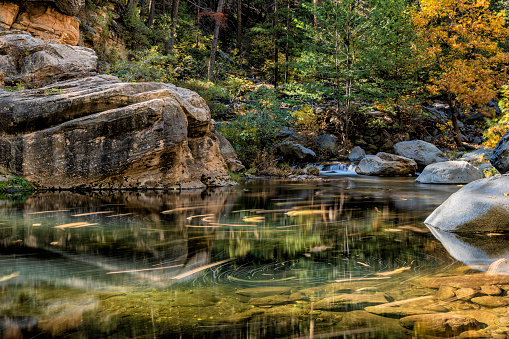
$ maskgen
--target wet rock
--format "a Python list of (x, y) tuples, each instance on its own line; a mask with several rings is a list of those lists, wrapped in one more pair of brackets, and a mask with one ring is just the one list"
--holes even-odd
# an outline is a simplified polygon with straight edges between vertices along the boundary
[(427, 165), (416, 180), (416, 182), (427, 184), (466, 184), (484, 177), (482, 170), (464, 161), (447, 161)]
[(476, 297), (471, 299), (472, 302), (482, 306), (493, 308), (498, 307), (504, 307), (509, 305), (509, 298), (507, 297), (493, 296), (483, 296), (479, 297)]
[[(48, 43), (34, 37), (27, 32), (15, 31), (8, 31), (6, 32), (0, 32), (0, 46), (6, 53), (0, 56), (0, 71), (3, 76), (3, 82), (7, 85), (14, 85), (18, 83), (41, 86), (58, 81), (87, 76), (97, 74), (97, 57), (94, 51), (91, 49), (83, 47)], [(56, 92), (48, 92), (48, 96), (56, 94)]]
[(456, 288), (449, 286), (441, 286), (437, 292), (436, 294), (436, 298), (440, 300), (444, 300), (452, 298), (456, 296), (455, 292), (456, 290)]
[(292, 163), (299, 163), (312, 162), (315, 160), (316, 156), (315, 152), (299, 144), (291, 142), (284, 142), (279, 145), (279, 149), (285, 159), (286, 160)]
[(380, 294), (369, 295), (367, 294), (341, 294), (325, 298), (313, 304), (315, 309), (332, 310), (342, 310), (363, 309), (364, 307), (386, 303), (387, 299), (384, 295)]
[(452, 195), (441, 205), (425, 220), (425, 224), (435, 227), (441, 230), (453, 232), (486, 232), (509, 231), (509, 196), (507, 196), (509, 184), (509, 175), (501, 175), (477, 180), (463, 187), (458, 191)]
[(255, 288), (250, 288), (238, 290), (237, 289), (236, 294), (237, 294), (254, 298), (260, 298), (284, 294), (288, 294), (292, 291), (290, 287), (253, 287)]
[(509, 284), (509, 276), (501, 275), (490, 275), (482, 273), (477, 274), (469, 274), (454, 276), (425, 278), (420, 281), (422, 285), (429, 288), (433, 288), (437, 289), (444, 285), (453, 287), (458, 288), (467, 288), (478, 289), (482, 286), (496, 285), (503, 284)]
[(430, 164), (438, 162), (446, 161), (448, 160), (444, 154), (434, 145), (424, 141), (420, 140), (413, 140), (411, 141), (405, 141), (398, 143), (394, 146), (395, 153), (398, 155), (415, 160), (419, 167), (424, 167)]
[(509, 172), (509, 129), (500, 140), (494, 150), (494, 152), (490, 160), (491, 164), (502, 174)]
[(481, 286), (481, 293), (488, 295), (495, 296), (499, 295), (503, 293), (502, 289), (497, 286), (491, 285), (487, 285), (489, 286)]
[(448, 337), (458, 335), (465, 331), (474, 330), (480, 330), (480, 323), (476, 320), (470, 317), (452, 314), (446, 314), (438, 313), (436, 314), (428, 314), (408, 316), (399, 320), (400, 325), (410, 330), (414, 330), (416, 335), (429, 335), (441, 337), (446, 336)]
[(379, 152), (373, 157), (364, 157), (359, 163), (356, 169), (356, 173), (364, 175), (389, 176), (405, 176), (411, 174), (415, 174), (417, 167), (417, 165), (415, 161), (411, 159), (383, 152)]
[(365, 151), (360, 147), (359, 146), (355, 146), (350, 153), (349, 152), (348, 159), (351, 161), (359, 161), (365, 157), (366, 155)]

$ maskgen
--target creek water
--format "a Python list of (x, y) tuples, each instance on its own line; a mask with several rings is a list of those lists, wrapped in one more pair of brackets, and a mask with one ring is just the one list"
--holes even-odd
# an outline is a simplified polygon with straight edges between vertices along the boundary
[[(274, 180), (253, 181), (233, 187), (202, 191), (138, 192), (41, 192), (28, 197), (11, 195), (0, 200), (0, 330), (3, 337), (142, 338), (183, 337), (202, 338), (248, 338), (353, 337), (357, 338), (408, 337), (412, 335), (393, 319), (373, 315), (363, 310), (381, 296), (389, 302), (426, 295), (429, 291), (417, 283), (420, 278), (447, 273), (464, 265), (456, 258), (452, 257), (423, 224), (424, 219), (459, 187), (415, 184), (413, 178), (379, 178), (347, 175), (306, 181)], [(331, 297), (340, 297), (341, 302), (331, 301)], [(351, 299), (360, 294), (366, 299)]]

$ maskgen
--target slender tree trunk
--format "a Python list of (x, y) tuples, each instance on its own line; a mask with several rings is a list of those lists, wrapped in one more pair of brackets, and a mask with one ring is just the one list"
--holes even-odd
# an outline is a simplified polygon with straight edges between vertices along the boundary
[(236, 39), (237, 47), (239, 55), (239, 65), (242, 65), (242, 14), (242, 0), (237, 0), (237, 34)]
[(155, 4), (156, 0), (151, 0), (150, 4), (149, 15), (147, 23), (147, 27), (151, 27), (153, 23), (155, 12)]
[[(215, 25), (213, 38), (212, 42), (211, 53), (209, 61), (208, 70), (208, 79), (211, 80), (213, 75), (215, 60), (219, 36), (220, 26), (219, 17), (216, 21)], [(219, 0), (218, 4), (217, 13), (218, 15), (222, 14), (223, 8), (224, 0)]]
[(279, 45), (278, 22), (278, 0), (274, 0), (274, 27), (273, 25), (274, 31), (274, 87), (277, 91), (279, 80), (279, 50), (278, 43)]
[(195, 34), (195, 48), (199, 49), (199, 43), (200, 43), (199, 39), (200, 33), (200, 17), (201, 5), (201, 1), (199, 0), (197, 2), (198, 6), (197, 7), (197, 18)]
[(284, 83), (286, 84), (288, 83), (289, 71), (289, 39), (290, 19), (290, 1), (292, 0), (287, 0), (287, 10), (286, 31), (286, 35), (285, 56), (285, 64)]
[(451, 119), (453, 126), (453, 137), (457, 147), (463, 147), (463, 144), (461, 140), (459, 128), (458, 121), (456, 113), (456, 108), (450, 95), (448, 97), (448, 102), (451, 112)]
[(314, 11), (313, 20), (313, 25), (316, 30), (317, 27), (317, 18), (316, 13), (318, 5), (318, 0), (313, 0), (313, 7)]
[(137, 1), (133, 0), (128, 0), (128, 3), (127, 4), (130, 9), (133, 9), (135, 6), (135, 2)]
[(170, 53), (172, 52), (174, 48), (176, 31), (178, 15), (179, 5), (179, 0), (173, 0), (172, 5), (171, 24), (170, 33), (170, 37), (168, 45), (168, 52)]

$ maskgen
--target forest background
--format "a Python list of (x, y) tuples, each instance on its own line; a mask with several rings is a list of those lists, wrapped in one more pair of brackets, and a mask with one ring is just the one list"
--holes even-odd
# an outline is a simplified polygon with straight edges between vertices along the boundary
[[(86, 10), (81, 16), (84, 44), (94, 48), (100, 56), (102, 71), (119, 77), (125, 81), (163, 81), (197, 91), (208, 103), (219, 130), (233, 145), (244, 164), (258, 169), (277, 164), (276, 145), (284, 131), (294, 130), (307, 137), (300, 142), (310, 147), (320, 134), (330, 133), (338, 137), (338, 144), (347, 149), (356, 144), (356, 139), (368, 130), (373, 135), (388, 135), (393, 142), (425, 137), (438, 129), (444, 133), (434, 141), (439, 147), (460, 149), (467, 145), (462, 141), (457, 116), (482, 112), (483, 118), (475, 121), (475, 128), (484, 134), (483, 143), (492, 148), (508, 128), (508, 98), (509, 32), (505, 11), (509, 6), (508, 0), (251, 0), (116, 0), (86, 0)], [(434, 102), (442, 102), (449, 106), (447, 123), (437, 123), (423, 107)], [(500, 100), (501, 113), (489, 105), (491, 99)]]

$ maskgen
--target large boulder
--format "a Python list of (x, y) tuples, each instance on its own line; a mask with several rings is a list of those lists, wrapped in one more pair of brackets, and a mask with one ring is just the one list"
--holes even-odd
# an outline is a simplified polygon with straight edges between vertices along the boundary
[[(18, 12), (14, 17), (13, 21), (9, 27), (6, 27), (10, 20), (3, 20), (3, 31), (14, 30), (20, 30), (25, 31), (42, 40), (48, 43), (58, 43), (67, 44), (75, 46), (78, 44), (79, 36), (79, 22), (75, 17), (60, 13), (56, 8), (50, 4), (38, 2), (31, 2), (29, 5), (20, 7)], [(13, 13), (11, 3), (0, 3), (0, 11), (6, 13), (6, 15), (1, 15), (5, 18), (11, 18), (10, 14)], [(5, 6), (6, 10), (1, 9)]]
[(359, 146), (355, 146), (350, 153), (349, 152), (348, 159), (351, 161), (359, 161), (365, 157), (366, 156), (366, 152)]
[(286, 160), (292, 163), (298, 163), (311, 162), (316, 159), (316, 154), (311, 150), (299, 144), (291, 142), (284, 142), (279, 145), (279, 149), (285, 159)]
[(476, 166), (487, 161), (493, 156), (494, 150), (488, 148), (482, 147), (474, 151), (466, 153), (462, 155), (462, 157), (458, 160), (465, 161), (466, 161)]
[(414, 174), (417, 168), (417, 165), (415, 161), (411, 159), (383, 152), (379, 152), (373, 157), (367, 157), (361, 160), (356, 169), (356, 173), (364, 175), (389, 176), (402, 176)]
[(509, 174), (505, 174), (477, 180), (468, 184), (452, 195), (443, 203), (425, 220), (425, 224), (445, 231), (458, 232), (486, 232), (509, 231)]
[(336, 157), (338, 156), (338, 148), (336, 144), (337, 138), (336, 136), (329, 134), (319, 136), (316, 140), (317, 152), (321, 158), (326, 158), (324, 159)]
[(509, 129), (501, 139), (498, 143), (494, 150), (494, 152), (490, 160), (491, 164), (502, 174), (509, 172)]
[(24, 177), (38, 186), (45, 188), (195, 188), (229, 184), (229, 178), (226, 165), (221, 156), (218, 141), (213, 129), (208, 107), (203, 99), (194, 92), (163, 83), (123, 83), (116, 77), (103, 75), (56, 83), (39, 89), (0, 94), (0, 137), (0, 170)]
[(45, 85), (54, 82), (68, 79), (93, 75), (97, 73), (97, 57), (94, 51), (89, 48), (59, 44), (50, 44), (33, 37), (29, 33), (20, 31), (0, 32), (0, 73), (1, 80), (7, 85), (21, 84), (38, 85)]
[(395, 153), (398, 155), (409, 158), (415, 160), (419, 167), (422, 168), (430, 164), (437, 162), (446, 161), (448, 160), (444, 154), (434, 145), (430, 143), (420, 140), (414, 140), (410, 141), (405, 141), (397, 143), (394, 147)]
[(447, 161), (427, 165), (416, 180), (416, 182), (427, 184), (466, 184), (484, 177), (483, 171), (465, 161)]

